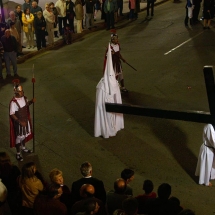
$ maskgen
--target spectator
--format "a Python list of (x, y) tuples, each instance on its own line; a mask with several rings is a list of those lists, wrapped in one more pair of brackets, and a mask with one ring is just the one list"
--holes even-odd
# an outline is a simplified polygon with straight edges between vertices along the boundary
[[(17, 47), (18, 53), (16, 54), (21, 55), (23, 55), (22, 50), (21, 38), (22, 26), (20, 21), (18, 17), (17, 18), (14, 11), (11, 11), (9, 14), (9, 18), (7, 22), (8, 27), (10, 28), (12, 26), (10, 25), (12, 21), (13, 22), (15, 26), (13, 26), (13, 29), (17, 29), (13, 31), (17, 31), (18, 35), (19, 36), (15, 37), (17, 40)], [(13, 35), (13, 34), (14, 33), (10, 34)]]
[(116, 0), (106, 0), (104, 3), (104, 11), (106, 15), (106, 20), (107, 26), (106, 30), (110, 30), (110, 28), (114, 29), (115, 28), (114, 23), (114, 13), (117, 9), (117, 4)]
[(24, 0), (25, 2), (24, 4), (23, 2), (22, 9), (24, 11), (28, 8), (30, 10), (32, 6), (31, 5), (31, 1), (29, 0)]
[(215, 134), (214, 125), (210, 124), (208, 124), (204, 126), (203, 133), (203, 142), (200, 148), (197, 165), (195, 175), (198, 176), (199, 176), (199, 184), (203, 184), (206, 186), (212, 186), (212, 184), (210, 181), (211, 179), (215, 179), (215, 172), (214, 159), (215, 139)]
[(21, 212), (21, 204), (19, 192), (17, 184), (17, 179), (19, 175), (20, 177), (20, 172), (19, 168), (15, 165), (13, 165), (9, 156), (6, 152), (0, 152), (0, 178), (2, 179), (2, 183), (6, 186), (7, 190), (7, 201), (12, 215), (20, 214), (18, 213)]
[(35, 198), (39, 193), (39, 192), (43, 191), (43, 185), (41, 181), (35, 176), (36, 168), (35, 164), (33, 162), (29, 162), (29, 163), (24, 164), (22, 168), (22, 172), (21, 176), (18, 181), (22, 194), (22, 199), (23, 215), (34, 215), (33, 207)]
[(61, 171), (56, 168), (50, 171), (52, 172), (49, 173), (49, 177), (51, 181), (53, 184), (57, 184), (61, 186), (62, 188), (62, 192), (63, 192), (60, 198), (60, 201), (66, 205), (69, 212), (69, 209), (70, 211), (72, 205), (71, 202), (71, 194), (69, 189), (68, 186), (67, 186), (63, 184), (64, 182), (63, 175), (62, 171)]
[[(56, 8), (58, 13), (58, 22), (60, 35), (62, 35), (62, 30), (63, 26), (65, 27), (67, 23), (66, 10), (66, 1), (64, 0), (57, 0), (56, 4), (55, 5)], [(63, 25), (62, 27), (62, 23), (63, 21)]]
[(172, 197), (174, 196), (170, 197), (169, 199), (172, 203), (174, 209), (173, 213), (178, 215), (183, 209), (180, 205), (180, 200), (176, 197)]
[(98, 210), (99, 210), (99, 206), (97, 202), (93, 199), (90, 199), (86, 201), (84, 207), (84, 213), (80, 212), (81, 213), (77, 213), (77, 215), (90, 215), (97, 214)]
[(40, 50), (42, 46), (44, 49), (46, 46), (45, 34), (46, 24), (45, 17), (44, 19), (43, 14), (40, 10), (39, 12), (38, 10), (37, 15), (34, 20), (34, 22), (36, 37), (37, 49)]
[(125, 182), (121, 177), (114, 182), (114, 191), (109, 191), (107, 194), (107, 210), (109, 215), (112, 215), (115, 210), (118, 209), (122, 209), (122, 204), (123, 200), (125, 200), (128, 196), (124, 194), (124, 193), (126, 189), (126, 184)]
[(123, 16), (123, 12), (122, 14), (123, 8), (123, 0), (117, 0), (118, 9), (119, 13), (119, 16)]
[(126, 188), (125, 193), (126, 195), (130, 195), (133, 196), (133, 191), (130, 185), (129, 184), (132, 180), (133, 182), (134, 176), (134, 171), (130, 169), (124, 169), (121, 173), (121, 178), (125, 180), (126, 184)]
[(145, 180), (143, 184), (143, 190), (146, 192), (143, 194), (141, 194), (136, 197), (136, 198), (138, 202), (138, 213), (140, 214), (144, 214), (145, 212), (145, 205), (147, 200), (150, 199), (155, 199), (157, 195), (156, 194), (153, 190), (154, 186), (151, 180)]
[(1, 178), (0, 181), (0, 214), (2, 215), (6, 214), (7, 210), (6, 204), (4, 203), (6, 203), (7, 193), (7, 189), (5, 185), (1, 182)]
[(7, 27), (6, 23), (1, 22), (0, 25), (0, 40), (2, 36), (5, 35), (5, 30), (6, 32)]
[(199, 22), (199, 19), (198, 18), (201, 6), (201, 4), (202, 0), (193, 0), (194, 7), (193, 12), (193, 24), (195, 24)]
[(23, 12), (22, 12), (20, 4), (19, 6), (18, 4), (15, 8), (14, 12), (16, 17), (18, 18), (21, 24), (21, 36), (20, 37), (22, 48), (26, 48), (23, 46), (23, 29), (22, 16)]
[(94, 6), (94, 20), (95, 22), (97, 17), (97, 13), (100, 9), (100, 12), (102, 10), (101, 6), (102, 2), (102, 0), (96, 0), (96, 2)]
[(32, 4), (32, 6), (30, 10), (30, 13), (34, 15), (35, 18), (37, 16), (37, 12), (40, 11), (42, 12), (42, 8), (39, 6), (38, 6), (36, 1), (33, 1)]
[(68, 215), (67, 210), (66, 205), (59, 201), (59, 199), (63, 193), (62, 188), (59, 184), (50, 184), (47, 191), (47, 195), (41, 194), (38, 195), (35, 200), (34, 205), (34, 215)]
[(45, 19), (46, 23), (46, 30), (48, 34), (48, 43), (49, 45), (53, 45), (54, 41), (54, 30), (53, 32), (54, 27), (55, 17), (53, 13), (50, 8), (49, 4), (45, 4), (45, 10), (43, 11), (43, 15)]
[(151, 215), (158, 215), (156, 214), (163, 215), (177, 215), (176, 210), (176, 205), (173, 201), (169, 200), (169, 198), (171, 194), (171, 186), (165, 182), (158, 187), (158, 197), (155, 199), (149, 199), (146, 203), (146, 214)]
[[(157, 0), (147, 0), (147, 16), (148, 18), (150, 13), (151, 16), (152, 18), (154, 15), (154, 2)], [(150, 12), (149, 10), (151, 9), (151, 15)]]
[(74, 21), (75, 13), (74, 11), (75, 5), (71, 0), (67, 0), (66, 3), (66, 10), (67, 18), (70, 28), (70, 29), (74, 34)]
[(4, 50), (2, 43), (0, 41), (0, 81), (3, 81), (3, 77), (2, 70), (3, 70), (2, 65), (2, 61)]
[(5, 35), (1, 37), (1, 41), (3, 45), (4, 49), (4, 57), (6, 69), (7, 74), (6, 77), (11, 77), (10, 66), (10, 62), (12, 63), (13, 67), (13, 69), (14, 77), (18, 77), (17, 70), (17, 42), (14, 36), (11, 36), (10, 30), (8, 28), (5, 32)]
[(136, 1), (134, 0), (129, 0), (129, 8), (130, 10), (129, 15), (129, 19), (131, 22), (134, 18), (134, 14), (136, 6)]
[(23, 13), (21, 9), (21, 6), (19, 5), (18, 4), (15, 8), (14, 12), (16, 17), (18, 18), (21, 24), (21, 26), (23, 26), (22, 19), (22, 13)]
[(99, 207), (99, 208), (96, 214), (99, 215), (106, 215), (106, 210), (104, 205), (102, 201), (94, 197), (95, 190), (93, 186), (89, 184), (83, 184), (80, 190), (80, 194), (82, 198), (82, 200), (76, 202), (72, 207), (72, 213), (70, 214), (74, 215), (79, 212), (84, 212), (84, 206), (85, 202), (91, 199), (93, 199), (98, 203)]
[(31, 12), (30, 14), (30, 11), (28, 7), (24, 12), (22, 16), (23, 28), (23, 32), (24, 30), (27, 40), (27, 46), (28, 44), (27, 48), (29, 48), (27, 49), (34, 48), (34, 24), (33, 26), (34, 22), (34, 16)]
[(214, 16), (214, 1), (212, 0), (204, 0), (203, 9), (204, 25), (203, 29), (204, 28), (205, 29), (210, 29), (211, 18), (212, 20)]
[(74, 182), (73, 182), (71, 191), (72, 195), (72, 202), (73, 204), (77, 201), (81, 200), (81, 197), (79, 192), (82, 185), (85, 184), (90, 184), (94, 186), (95, 190), (95, 197), (101, 200), (105, 205), (106, 199), (106, 192), (104, 188), (104, 185), (102, 181), (97, 179), (92, 176), (92, 165), (88, 162), (84, 162), (80, 167), (81, 175), (82, 173), (83, 178), (80, 179)]
[(133, 198), (134, 197), (130, 197), (126, 199), (125, 199), (122, 204), (123, 209), (125, 213), (125, 215), (137, 215), (138, 209), (138, 203), (137, 199)]
[(75, 11), (77, 23), (77, 33), (82, 33), (83, 29), (82, 26), (82, 22), (84, 14), (82, 3), (82, 1), (80, 0), (76, 0), (75, 3)]
[[(21, 47), (22, 50), (21, 44), (20, 37), (18, 32), (16, 28), (15, 27), (15, 23), (14, 22), (10, 22), (10, 29), (9, 29), (12, 36), (14, 36), (17, 42), (17, 47)], [(23, 53), (17, 52), (17, 56), (22, 55), (23, 55)]]
[(86, 19), (86, 26), (90, 31), (93, 26), (94, 28), (94, 6), (96, 2), (94, 1), (96, 0), (85, 0), (86, 7), (86, 11), (85, 15)]
[(72, 43), (72, 33), (73, 33), (70, 29), (70, 25), (68, 24), (67, 23), (66, 27), (63, 28), (63, 38), (64, 42), (68, 45)]
[[(51, 10), (55, 16), (55, 20), (54, 27), (55, 29), (57, 27), (58, 19), (58, 13), (56, 7), (53, 6), (55, 6), (53, 2), (52, 1), (49, 5), (49, 6)], [(58, 36), (58, 32), (56, 29), (54, 32), (54, 36), (57, 38), (60, 38)]]
[(194, 8), (193, 4), (193, 0), (187, 0), (186, 3), (186, 7), (185, 5), (186, 10), (186, 14), (184, 23), (186, 28), (188, 25), (188, 19), (190, 21), (190, 25), (194, 24), (193, 23), (192, 16), (193, 18), (193, 6)]

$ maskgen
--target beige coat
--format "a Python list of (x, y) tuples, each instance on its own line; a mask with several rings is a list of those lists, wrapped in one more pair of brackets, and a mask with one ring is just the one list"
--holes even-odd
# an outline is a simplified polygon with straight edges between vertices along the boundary
[(36, 197), (39, 193), (39, 192), (43, 190), (43, 185), (42, 183), (37, 177), (25, 179), (24, 183), (21, 178), (20, 176), (19, 181), (19, 186), (22, 192), (22, 206), (28, 207), (29, 208), (33, 208), (34, 201)]

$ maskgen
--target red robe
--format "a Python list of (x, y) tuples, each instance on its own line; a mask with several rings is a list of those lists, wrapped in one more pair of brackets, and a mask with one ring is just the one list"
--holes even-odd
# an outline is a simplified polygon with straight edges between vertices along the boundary
[[(14, 128), (14, 124), (13, 120), (10, 115), (10, 106), (12, 101), (15, 101), (14, 97), (13, 97), (10, 102), (9, 105), (9, 115), (10, 131), (10, 146), (11, 148), (15, 147), (16, 143), (16, 137)], [(31, 134), (26, 137), (25, 139), (25, 143), (29, 141), (33, 138), (32, 127), (30, 115), (29, 106), (26, 107), (28, 107), (27, 110), (29, 125), (30, 123)]]

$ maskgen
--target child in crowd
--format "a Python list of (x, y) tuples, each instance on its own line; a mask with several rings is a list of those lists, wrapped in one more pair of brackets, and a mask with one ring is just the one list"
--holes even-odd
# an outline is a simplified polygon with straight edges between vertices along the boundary
[(68, 24), (67, 23), (66, 27), (64, 27), (62, 31), (63, 31), (63, 38), (64, 42), (68, 45), (72, 43), (72, 33), (73, 33), (70, 28), (70, 25)]

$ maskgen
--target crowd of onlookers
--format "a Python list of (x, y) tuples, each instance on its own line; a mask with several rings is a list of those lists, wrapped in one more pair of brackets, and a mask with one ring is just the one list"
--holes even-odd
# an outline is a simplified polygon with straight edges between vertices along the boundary
[(155, 192), (152, 180), (145, 180), (143, 184), (142, 190), (138, 196), (134, 196), (130, 183), (134, 178), (134, 171), (130, 169), (124, 169), (121, 173), (120, 177), (113, 183), (113, 190), (107, 192), (102, 181), (92, 176), (92, 166), (89, 162), (85, 162), (80, 166), (80, 170), (82, 177), (78, 180), (72, 183), (71, 189), (64, 184), (63, 175), (62, 171), (56, 168), (51, 170), (49, 174), (49, 180), (45, 180), (41, 173), (38, 171), (34, 162), (25, 163), (22, 167), (21, 171), (17, 166), (12, 164), (9, 155), (4, 152), (0, 152), (0, 214), (3, 215), (9, 214), (14, 215), (78, 215), (82, 214), (86, 215), (90, 214), (107, 215), (135, 215), (139, 214), (158, 215), (196, 215), (193, 211), (182, 207), (179, 199), (171, 195), (171, 186), (167, 183), (162, 183), (158, 188), (157, 192)]

